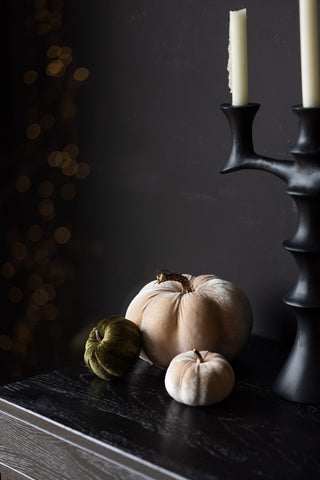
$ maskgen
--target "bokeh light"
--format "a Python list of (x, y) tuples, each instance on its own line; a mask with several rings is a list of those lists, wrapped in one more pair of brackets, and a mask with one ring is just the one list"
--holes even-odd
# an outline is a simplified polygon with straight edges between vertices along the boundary
[(27, 126), (26, 131), (26, 136), (29, 140), (33, 140), (39, 137), (41, 133), (41, 129), (40, 124), (36, 123), (34, 123), (32, 124)]
[(55, 300), (54, 299), (56, 295), (56, 290), (54, 286), (48, 283), (47, 283), (43, 285), (43, 289), (46, 291), (48, 298), (49, 301)]
[(24, 61), (23, 80), (25, 96), (23, 118), (26, 138), (17, 147), (13, 157), (16, 167), (17, 176), (8, 187), (8, 199), (12, 200), (12, 215), (8, 222), (5, 236), (8, 258), (3, 260), (0, 271), (3, 280), (6, 284), (7, 300), (15, 313), (6, 319), (5, 327), (8, 331), (0, 334), (0, 350), (9, 354), (6, 368), (12, 379), (33, 373), (31, 369), (40, 365), (43, 355), (36, 347), (40, 332), (50, 323), (50, 327), (47, 331), (52, 358), (58, 359), (61, 349), (61, 335), (69, 341), (71, 329), (66, 334), (62, 323), (70, 319), (74, 299), (79, 297), (79, 288), (72, 283), (79, 272), (78, 258), (82, 256), (84, 251), (76, 236), (72, 234), (74, 226), (69, 216), (74, 207), (65, 203), (73, 199), (81, 191), (77, 181), (88, 177), (91, 168), (84, 158), (78, 163), (79, 151), (78, 134), (74, 120), (77, 114), (76, 94), (81, 84), (89, 75), (89, 68), (75, 66), (72, 47), (65, 44), (66, 31), (62, 27), (64, 0), (32, 0), (25, 9), (25, 42), (21, 47), (21, 57)]
[(5, 351), (9, 351), (12, 349), (13, 345), (13, 343), (11, 339), (8, 335), (4, 334), (1, 334), (0, 337), (0, 349)]
[(22, 260), (26, 257), (27, 253), (27, 250), (25, 245), (21, 242), (17, 242), (13, 244), (12, 249), (12, 256), (17, 260)]
[(90, 172), (90, 167), (88, 163), (84, 162), (79, 162), (78, 165), (77, 170), (75, 173), (76, 178), (79, 179), (84, 179), (89, 176)]
[(60, 167), (62, 164), (64, 159), (63, 155), (61, 151), (57, 151), (55, 150), (50, 153), (48, 157), (48, 164), (52, 167)]
[(87, 68), (83, 67), (78, 67), (74, 72), (73, 76), (75, 80), (80, 82), (85, 80), (89, 75), (89, 71)]
[(23, 294), (20, 288), (13, 286), (14, 287), (10, 287), (8, 291), (8, 296), (9, 300), (13, 303), (17, 303), (21, 302), (22, 298), (23, 298)]
[(47, 50), (47, 55), (48, 57), (53, 59), (58, 57), (61, 54), (62, 50), (60, 46), (56, 45), (51, 45)]
[(63, 149), (63, 154), (69, 154), (70, 157), (74, 159), (75, 159), (78, 157), (79, 153), (79, 149), (78, 145), (74, 144), (67, 144)]
[(36, 305), (43, 306), (47, 303), (48, 303), (49, 298), (47, 293), (45, 289), (41, 287), (38, 287), (34, 292), (32, 296), (33, 301)]
[(76, 174), (78, 167), (78, 163), (73, 159), (69, 157), (70, 158), (65, 159), (62, 165), (62, 173), (66, 176), (71, 176), (75, 174)]
[(47, 65), (46, 70), (46, 74), (49, 76), (56, 76), (60, 74), (63, 70), (64, 68), (64, 64), (60, 59), (57, 59), (53, 60)]
[(50, 217), (50, 220), (55, 213), (55, 206), (52, 200), (50, 199), (44, 199), (39, 202), (39, 204), (38, 209), (40, 214), (43, 218), (47, 218)]
[(28, 85), (32, 84), (36, 81), (38, 77), (38, 73), (34, 70), (29, 70), (24, 73), (24, 83)]
[(75, 116), (77, 112), (77, 108), (76, 107), (73, 103), (69, 102), (64, 102), (66, 103), (61, 103), (60, 108), (60, 115), (65, 119), (71, 119)]
[(69, 230), (65, 227), (62, 226), (57, 228), (54, 234), (54, 237), (57, 243), (60, 244), (65, 244), (69, 242), (71, 235)]
[(27, 191), (30, 187), (31, 183), (31, 181), (29, 177), (25, 175), (22, 175), (18, 177), (16, 181), (16, 188), (19, 192), (23, 193)]
[(9, 279), (13, 277), (16, 271), (14, 265), (10, 262), (5, 262), (1, 267), (1, 272), (3, 277)]

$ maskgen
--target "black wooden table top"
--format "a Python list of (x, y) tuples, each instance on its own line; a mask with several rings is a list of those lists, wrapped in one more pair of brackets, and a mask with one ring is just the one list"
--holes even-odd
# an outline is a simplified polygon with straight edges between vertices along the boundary
[(231, 395), (222, 403), (207, 407), (191, 407), (180, 404), (169, 397), (164, 386), (165, 371), (140, 360), (125, 378), (108, 383), (94, 376), (83, 364), (62, 369), (0, 387), (0, 398), (10, 402), (123, 451), (183, 477), (194, 480), (285, 479), (320, 479), (320, 406), (315, 406), (290, 403), (272, 394), (271, 385), (289, 351), (283, 346), (271, 341), (253, 336), (240, 358), (233, 364), (236, 376), (236, 385)]

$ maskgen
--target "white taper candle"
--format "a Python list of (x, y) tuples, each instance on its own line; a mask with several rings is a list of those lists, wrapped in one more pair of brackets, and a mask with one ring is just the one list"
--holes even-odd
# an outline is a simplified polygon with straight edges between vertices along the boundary
[(317, 0), (299, 0), (300, 22), (300, 42), (301, 64), (302, 98), (303, 107), (320, 107), (319, 71), (319, 58), (318, 35), (318, 15)]
[(248, 105), (248, 70), (247, 47), (247, 13), (246, 8), (238, 11), (230, 11), (229, 36), (229, 60), (228, 64), (229, 78), (229, 85), (232, 95), (232, 104), (236, 106), (244, 105)]

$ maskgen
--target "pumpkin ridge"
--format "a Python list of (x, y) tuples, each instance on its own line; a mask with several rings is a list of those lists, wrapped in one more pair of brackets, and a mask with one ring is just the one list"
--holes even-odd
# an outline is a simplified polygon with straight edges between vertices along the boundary
[(189, 362), (185, 362), (185, 363), (183, 367), (182, 371), (179, 377), (179, 390), (181, 390), (181, 386), (183, 381), (183, 379), (186, 369), (187, 371), (190, 367), (191, 359)]
[(110, 380), (112, 377), (109, 373), (107, 368), (102, 364), (97, 354), (97, 352), (95, 349), (93, 356), (93, 357), (95, 361), (95, 370), (97, 367), (99, 372), (100, 370), (100, 372), (106, 380)]

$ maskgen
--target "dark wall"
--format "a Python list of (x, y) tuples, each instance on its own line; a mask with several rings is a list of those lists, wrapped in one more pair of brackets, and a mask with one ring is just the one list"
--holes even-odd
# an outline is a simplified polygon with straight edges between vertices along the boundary
[[(254, 310), (254, 332), (266, 336), (291, 341), (295, 330), (294, 316), (280, 300), (295, 282), (297, 272), (292, 257), (282, 249), (281, 243), (293, 234), (297, 223), (296, 212), (281, 180), (262, 172), (246, 171), (225, 175), (219, 173), (230, 152), (230, 131), (219, 105), (232, 99), (227, 87), (228, 11), (247, 7), (248, 13), (249, 101), (262, 103), (254, 125), (255, 146), (260, 154), (289, 159), (289, 148), (296, 140), (297, 124), (290, 107), (301, 102), (300, 77), (298, 2), (291, 0), (274, 1), (270, 0), (225, 1), (209, 0), (101, 0), (81, 1), (38, 0), (25, 2), (25, 10), (11, 9), (15, 2), (5, 2), (10, 13), (7, 36), (9, 68), (16, 82), (8, 81), (9, 100), (7, 114), (10, 118), (9, 147), (4, 159), (5, 171), (2, 176), (4, 205), (2, 263), (10, 261), (12, 231), (18, 232), (23, 243), (30, 225), (41, 222), (50, 253), (47, 263), (39, 266), (33, 258), (34, 246), (30, 244), (30, 257), (15, 263), (17, 271), (13, 277), (2, 279), (2, 304), (8, 308), (1, 341), (12, 364), (9, 370), (15, 378), (38, 368), (54, 366), (71, 360), (70, 341), (74, 347), (76, 360), (80, 358), (89, 326), (104, 316), (113, 313), (124, 314), (131, 299), (144, 284), (153, 279), (158, 268), (193, 274), (213, 273), (238, 285), (248, 296)], [(51, 282), (52, 268), (57, 268), (64, 280), (55, 284), (55, 319), (43, 313), (47, 307), (43, 304), (31, 318), (28, 303), (34, 292), (23, 287), (33, 273), (41, 273), (44, 282)], [(70, 143), (79, 145), (78, 161), (90, 165), (90, 175), (80, 181), (76, 176), (60, 177), (58, 170), (48, 166), (47, 158), (52, 150), (61, 150)], [(48, 112), (56, 117), (55, 126), (35, 140), (24, 139), (25, 112), (35, 105), (42, 115)], [(72, 62), (59, 78), (48, 78), (46, 50), (53, 44), (72, 47)], [(36, 218), (38, 184), (49, 179), (54, 185), (55, 219)], [(52, 245), (54, 232), (62, 224), (72, 234), (68, 244)], [(71, 201), (62, 201), (59, 192), (63, 182), (75, 183), (77, 194)], [(15, 192), (16, 177), (30, 175), (32, 185), (25, 195)], [(31, 67), (39, 72), (37, 83), (30, 88), (23, 85), (23, 73)], [(23, 289), (22, 301), (6, 304), (7, 291), (13, 286)], [(73, 72), (80, 66), (89, 69), (89, 77), (79, 86), (73, 79)], [(75, 105), (73, 118), (61, 118), (65, 102)], [(25, 344), (14, 349), (23, 332)], [(17, 367), (28, 363), (29, 371)], [(25, 239), (28, 253), (30, 241)]]
[(300, 76), (298, 6), (294, 0), (278, 1), (249, 0), (245, 2), (203, 0), (165, 1), (92, 1), (90, 10), (84, 1), (74, 3), (70, 12), (70, 21), (76, 17), (70, 32), (80, 42), (78, 54), (89, 65), (91, 77), (82, 93), (79, 120), (82, 143), (93, 159), (94, 168), (87, 194), (86, 215), (95, 237), (106, 246), (104, 261), (91, 265), (89, 276), (92, 284), (87, 300), (90, 309), (95, 304), (98, 311), (123, 313), (130, 299), (142, 285), (153, 278), (158, 267), (196, 274), (212, 272), (235, 283), (246, 292), (252, 304), (255, 316), (254, 330), (261, 335), (291, 339), (295, 328), (294, 318), (281, 299), (295, 281), (296, 271), (292, 257), (281, 248), (282, 241), (291, 236), (296, 225), (296, 211), (281, 181), (265, 173), (246, 171), (223, 176), (219, 173), (229, 153), (230, 135), (226, 120), (220, 110), (219, 104), (230, 101), (227, 78), (228, 11), (246, 7), (248, 11), (249, 99), (262, 104), (254, 126), (256, 149), (262, 154), (283, 158), (289, 158), (288, 148), (295, 140), (298, 127), (289, 106), (300, 103)]

